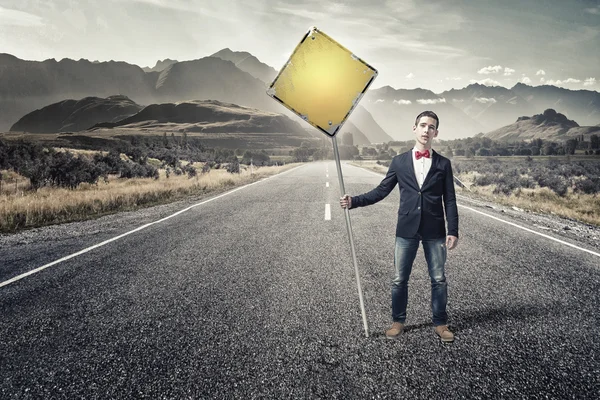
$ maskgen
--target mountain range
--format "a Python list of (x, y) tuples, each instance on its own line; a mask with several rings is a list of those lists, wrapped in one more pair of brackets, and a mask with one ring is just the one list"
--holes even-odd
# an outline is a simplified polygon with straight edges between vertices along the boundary
[[(0, 54), (0, 131), (7, 130), (26, 114), (52, 104), (71, 99), (76, 102), (93, 97), (105, 99), (115, 95), (125, 96), (135, 104), (142, 105), (183, 102), (193, 100), (215, 100), (282, 114), (306, 127), (306, 123), (265, 94), (266, 88), (278, 73), (275, 69), (263, 63), (250, 53), (224, 49), (209, 56), (189, 61), (159, 60), (153, 68), (144, 68), (123, 62), (91, 62), (87, 60), (51, 59), (40, 62), (22, 60), (8, 54)], [(600, 123), (600, 93), (588, 90), (570, 90), (548, 85), (534, 87), (519, 83), (510, 89), (473, 84), (461, 89), (455, 89), (437, 94), (425, 89), (395, 89), (388, 86), (368, 90), (341, 131), (356, 130), (357, 136), (364, 136), (372, 143), (394, 140), (411, 140), (414, 117), (425, 109), (434, 110), (440, 117), (440, 140), (472, 136), (482, 132), (489, 132), (514, 123), (519, 117), (538, 113), (550, 108), (583, 125), (594, 125)], [(71, 129), (66, 125), (56, 126), (49, 122), (50, 129)], [(75, 131), (78, 125), (70, 125)]]

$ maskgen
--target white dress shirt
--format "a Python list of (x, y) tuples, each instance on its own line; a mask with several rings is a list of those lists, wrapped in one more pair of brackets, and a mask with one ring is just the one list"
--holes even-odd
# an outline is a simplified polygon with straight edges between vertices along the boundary
[(429, 149), (430, 154), (430, 158), (422, 157), (417, 161), (415, 154), (418, 149), (414, 148), (412, 150), (412, 157), (415, 175), (417, 182), (421, 188), (425, 179), (425, 178), (429, 172), (432, 164), (432, 151), (433, 150)]

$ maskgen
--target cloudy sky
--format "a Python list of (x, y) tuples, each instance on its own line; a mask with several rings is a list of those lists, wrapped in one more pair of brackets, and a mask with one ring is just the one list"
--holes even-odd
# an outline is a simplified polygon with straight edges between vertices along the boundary
[(600, 90), (600, 0), (401, 0), (395, 1), (251, 0), (0, 0), (0, 51), (28, 60), (60, 59), (119, 60), (143, 66), (152, 66), (160, 59), (188, 60), (201, 58), (227, 47), (235, 51), (247, 51), (279, 71), (309, 26), (316, 26), (379, 70), (379, 75), (372, 87), (391, 86), (395, 88), (424, 88), (439, 92), (453, 88), (461, 88), (473, 82), (510, 87), (519, 82), (537, 85), (546, 83), (573, 89)]

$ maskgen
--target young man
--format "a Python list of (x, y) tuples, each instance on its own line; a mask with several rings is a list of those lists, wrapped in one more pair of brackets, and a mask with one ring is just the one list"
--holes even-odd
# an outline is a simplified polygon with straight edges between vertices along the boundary
[[(431, 292), (432, 320), (436, 333), (443, 342), (453, 342), (454, 334), (448, 329), (446, 308), (447, 300), (447, 286), (444, 268), (448, 249), (456, 248), (458, 241), (458, 215), (451, 164), (449, 160), (431, 149), (432, 140), (438, 135), (439, 119), (433, 111), (425, 111), (417, 116), (413, 130), (416, 137), (415, 145), (412, 150), (394, 157), (385, 177), (375, 189), (361, 195), (351, 197), (346, 194), (340, 199), (340, 207), (350, 209), (371, 205), (385, 198), (398, 183), (400, 195), (394, 259), (395, 267), (395, 275), (392, 285), (392, 327), (385, 332), (387, 338), (395, 339), (403, 333), (408, 299), (408, 283), (412, 268), (420, 242), (422, 243), (431, 281)], [(448, 226), (447, 235), (444, 217), (444, 211)]]

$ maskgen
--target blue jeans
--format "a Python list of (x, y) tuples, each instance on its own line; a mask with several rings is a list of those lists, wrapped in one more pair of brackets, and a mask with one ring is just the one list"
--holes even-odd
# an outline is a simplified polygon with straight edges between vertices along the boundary
[(447, 314), (446, 310), (447, 300), (447, 285), (444, 270), (447, 252), (445, 238), (433, 239), (423, 239), (418, 236), (414, 238), (408, 238), (396, 237), (394, 261), (395, 265), (395, 277), (392, 284), (392, 318), (394, 322), (405, 323), (408, 298), (408, 282), (420, 242), (422, 242), (431, 282), (431, 296), (432, 318), (434, 326), (447, 325)]

